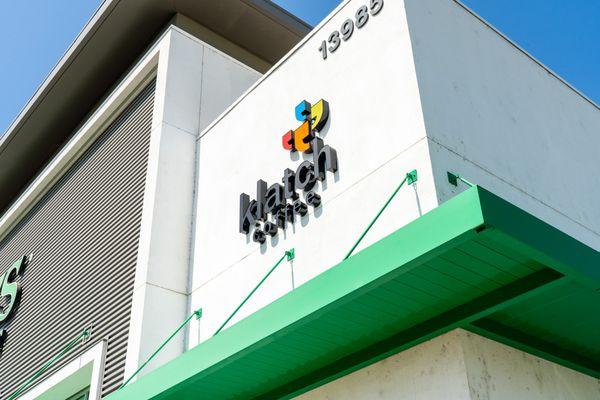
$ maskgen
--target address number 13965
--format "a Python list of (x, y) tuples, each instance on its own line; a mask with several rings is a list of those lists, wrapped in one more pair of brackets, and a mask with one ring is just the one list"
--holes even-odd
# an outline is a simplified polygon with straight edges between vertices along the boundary
[(329, 53), (334, 53), (340, 46), (343, 41), (348, 41), (353, 35), (355, 28), (361, 29), (368, 23), (370, 16), (375, 16), (383, 9), (384, 0), (370, 0), (370, 4), (368, 8), (366, 5), (361, 7), (356, 11), (354, 19), (350, 18), (345, 20), (342, 24), (340, 30), (336, 30), (329, 36), (328, 40), (324, 40), (319, 48), (323, 59), (327, 59)]

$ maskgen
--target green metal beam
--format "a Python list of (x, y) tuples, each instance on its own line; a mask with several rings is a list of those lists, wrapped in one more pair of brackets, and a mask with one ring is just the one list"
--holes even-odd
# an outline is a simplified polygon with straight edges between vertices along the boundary
[(566, 350), (554, 344), (545, 341), (497, 322), (489, 318), (471, 322), (465, 329), (480, 335), (542, 358), (556, 363), (594, 377), (600, 379), (600, 362)]
[(584, 285), (594, 290), (600, 290), (600, 264), (598, 251), (584, 245), (574, 238), (546, 223), (488, 191), (480, 187), (475, 187), (481, 200), (482, 212), (486, 225), (493, 226), (503, 238), (502, 240), (517, 251), (531, 255), (535, 261), (554, 269)]
[(474, 300), (399, 333), (385, 340), (360, 350), (297, 380), (257, 398), (260, 399), (272, 399), (277, 398), (290, 399), (315, 388), (358, 370), (397, 353), (450, 331), (454, 329), (463, 327), (474, 321), (511, 305), (529, 296), (531, 291), (544, 291), (559, 284), (564, 277), (552, 269), (546, 268)]

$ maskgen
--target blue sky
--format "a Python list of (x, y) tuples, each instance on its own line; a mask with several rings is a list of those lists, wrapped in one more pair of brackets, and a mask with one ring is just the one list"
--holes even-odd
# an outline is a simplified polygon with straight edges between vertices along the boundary
[[(600, 0), (463, 0), (464, 3), (598, 104), (600, 100)], [(0, 114), (0, 133), (4, 132), (72, 42), (101, 2), (100, 0), (28, 0), (24, 1), (5, 1), (0, 4), (0, 15), (7, 16), (0, 25)], [(314, 26), (338, 4), (340, 0), (276, 0), (275, 2)]]

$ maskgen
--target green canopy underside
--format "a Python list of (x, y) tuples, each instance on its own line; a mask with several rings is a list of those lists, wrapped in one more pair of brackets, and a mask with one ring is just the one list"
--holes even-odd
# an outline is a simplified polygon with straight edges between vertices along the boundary
[(267, 306), (214, 337), (110, 396), (110, 400), (203, 398), (212, 399), (289, 398), (448, 331), (460, 327), (526, 351), (593, 376), (600, 378), (600, 254), (480, 187), (473, 187)]

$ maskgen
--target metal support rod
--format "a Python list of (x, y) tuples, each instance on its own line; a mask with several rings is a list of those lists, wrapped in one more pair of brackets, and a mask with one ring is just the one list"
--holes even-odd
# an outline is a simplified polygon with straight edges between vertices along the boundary
[(467, 180), (462, 177), (458, 174), (451, 172), (448, 171), (447, 174), (449, 183), (455, 186), (458, 186), (458, 181), (460, 181), (467, 185), (467, 186), (472, 187), (476, 185)]
[(74, 339), (70, 342), (57, 354), (51, 359), (42, 366), (37, 372), (15, 391), (7, 400), (11, 400), (15, 399), (27, 389), (29, 385), (30, 385), (55, 363), (73, 348), (81, 339), (87, 339), (90, 335), (89, 329), (86, 329), (81, 333)]
[(169, 336), (151, 356), (119, 387), (119, 390), (126, 386), (159, 352), (187, 325), (194, 316), (199, 320), (202, 316), (202, 309), (200, 308), (192, 313), (173, 333)]
[(358, 239), (346, 255), (343, 260), (348, 259), (356, 248), (364, 238), (369, 231), (385, 210), (396, 195), (406, 182), (411, 184), (417, 181), (417, 171), (413, 170), (405, 175), (404, 179), (402, 181), (396, 188), (383, 206)]
[(239, 305), (237, 307), (217, 330), (213, 336), (215, 336), (222, 331), (222, 330), (252, 296), (267, 279), (270, 276), (286, 257), (288, 261), (294, 260), (295, 254), (294, 248), (285, 252), (284, 254), (268, 272)]

